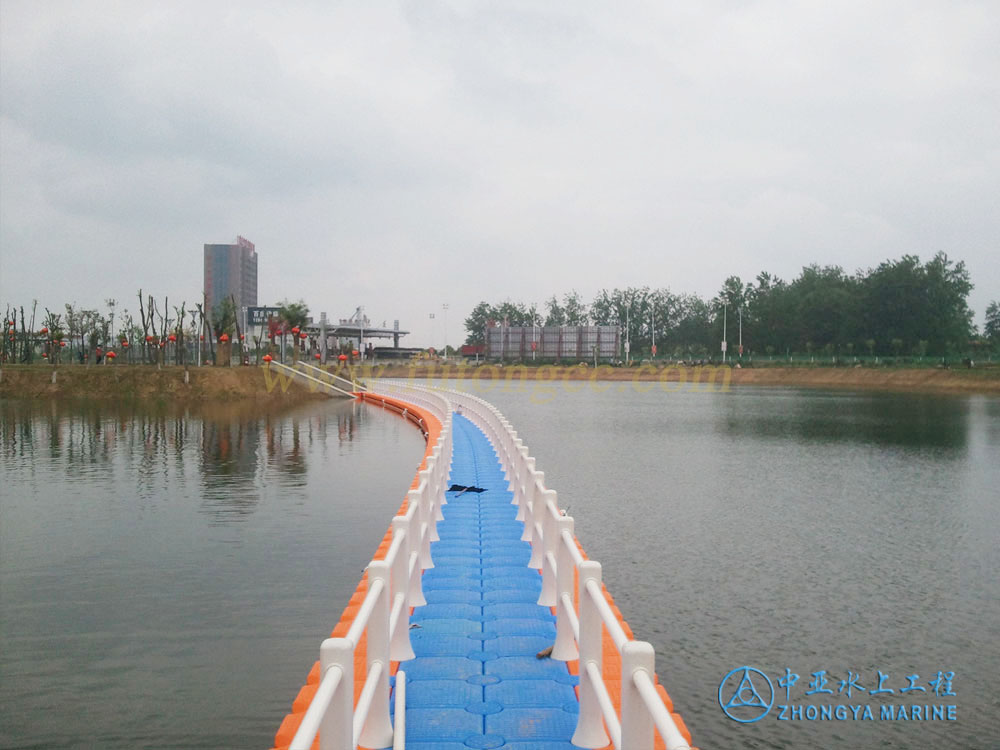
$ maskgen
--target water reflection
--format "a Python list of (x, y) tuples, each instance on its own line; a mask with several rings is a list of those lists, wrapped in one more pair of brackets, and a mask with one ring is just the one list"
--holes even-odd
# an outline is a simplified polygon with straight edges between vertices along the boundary
[(312, 402), (298, 409), (273, 412), (215, 408), (209, 413), (72, 404), (0, 402), (0, 747), (97, 747), (116, 750), (154, 745), (177, 750), (198, 747), (268, 747), (313, 659), (314, 650), (346, 603), (410, 482), (425, 446), (419, 432), (394, 415), (351, 401)]
[(0, 402), (0, 448), (5, 472), (28, 475), (55, 473), (89, 488), (114, 482), (126, 484), (126, 492), (141, 500), (156, 499), (194, 478), (199, 482), (202, 501), (200, 511), (214, 524), (238, 523), (254, 512), (261, 502), (261, 488), (266, 478), (289, 490), (307, 486), (309, 457), (318, 450), (324, 456), (331, 436), (335, 436), (335, 445), (343, 447), (359, 439), (371, 412), (349, 403), (330, 408), (279, 414), (252, 415), (238, 409), (216, 410), (209, 414), (175, 413), (128, 407), (110, 409), (106, 406), (5, 401)]
[(732, 436), (825, 443), (836, 442), (866, 444), (878, 447), (941, 448), (960, 454), (967, 446), (969, 427), (969, 403), (966, 399), (910, 394), (861, 394), (821, 393), (805, 400), (799, 392), (754, 391), (747, 389), (737, 398), (726, 398), (719, 416), (719, 431)]

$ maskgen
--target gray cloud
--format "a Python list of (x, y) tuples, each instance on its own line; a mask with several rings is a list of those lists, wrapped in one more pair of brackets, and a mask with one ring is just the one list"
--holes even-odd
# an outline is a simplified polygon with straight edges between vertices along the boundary
[(711, 295), (729, 274), (750, 278), (764, 268), (789, 279), (811, 261), (860, 269), (908, 252), (927, 257), (941, 249), (968, 263), (977, 287), (971, 300), (979, 313), (1000, 291), (996, 251), (1000, 162), (1000, 13), (993, 2), (845, 2), (822, 7), (772, 2), (642, 3), (296, 3), (12, 2), (0, 6), (0, 301), (95, 304), (108, 296), (131, 300), (138, 285), (178, 299), (201, 296), (201, 244), (246, 235), (258, 244), (263, 298), (299, 297), (338, 318), (362, 303), (377, 320), (399, 317), (423, 344), (442, 302), (449, 301), (449, 342), (462, 338), (460, 319), (480, 298), (540, 301), (575, 287), (587, 297), (602, 286), (646, 284)]

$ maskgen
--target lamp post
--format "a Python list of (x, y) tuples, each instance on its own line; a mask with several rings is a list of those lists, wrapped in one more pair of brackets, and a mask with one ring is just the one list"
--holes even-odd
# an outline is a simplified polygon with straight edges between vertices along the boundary
[(625, 353), (625, 362), (626, 368), (629, 364), (630, 358), (630, 315), (631, 299), (627, 308), (626, 309), (626, 330)]
[[(537, 341), (537, 322), (533, 314), (532, 319), (532, 347), (531, 345), (532, 353), (532, 359), (533, 363), (536, 359)], [(537, 304), (533, 304), (533, 309), (537, 309)]]
[(444, 356), (446, 362), (448, 355), (447, 332), (447, 312), (449, 307), (449, 303), (443, 303), (442, 307), (444, 319)]
[(724, 303), (724, 326), (723, 339), (721, 343), (722, 357), (723, 365), (726, 361), (727, 341), (727, 305), (728, 304)]

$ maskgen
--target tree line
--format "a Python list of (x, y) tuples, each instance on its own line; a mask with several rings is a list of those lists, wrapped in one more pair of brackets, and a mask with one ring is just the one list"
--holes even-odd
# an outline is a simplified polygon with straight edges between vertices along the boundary
[[(154, 364), (188, 364), (200, 345), (205, 362), (213, 358), (218, 342), (234, 342), (242, 349), (250, 342), (241, 326), (234, 298), (226, 297), (209, 310), (203, 303), (171, 305), (167, 297), (162, 302), (140, 289), (138, 293), (138, 318), (114, 299), (105, 299), (105, 310), (66, 303), (62, 312), (38, 307), (37, 301), (30, 307), (6, 305), (3, 317), (3, 336), (0, 340), (0, 362), (29, 363), (40, 358), (55, 363), (69, 361), (72, 355), (81, 361), (99, 361), (103, 354), (113, 350), (126, 361)], [(268, 321), (267, 329), (254, 340), (259, 349), (264, 337), (269, 337), (272, 347), (277, 336), (283, 335), (296, 326), (305, 327), (309, 310), (304, 301), (292, 302), (285, 300), (279, 303), (278, 317)]]
[(574, 291), (548, 300), (543, 308), (507, 301), (497, 304), (481, 301), (466, 320), (467, 344), (483, 344), (486, 325), (503, 324), (514, 326), (619, 325), (630, 341), (633, 357), (651, 353), (654, 340), (659, 354), (681, 358), (715, 356), (725, 335), (731, 353), (735, 354), (741, 337), (745, 353), (758, 355), (819, 354), (844, 357), (861, 355), (939, 357), (962, 354), (986, 347), (1000, 350), (1000, 304), (991, 301), (982, 338), (978, 335), (967, 300), (973, 286), (964, 262), (955, 262), (940, 252), (924, 264), (914, 254), (883, 262), (876, 267), (848, 274), (839, 266), (808, 265), (792, 282), (761, 271), (752, 282), (730, 275), (715, 296), (708, 300), (694, 294), (677, 294), (666, 288), (634, 287), (599, 291), (589, 305)]

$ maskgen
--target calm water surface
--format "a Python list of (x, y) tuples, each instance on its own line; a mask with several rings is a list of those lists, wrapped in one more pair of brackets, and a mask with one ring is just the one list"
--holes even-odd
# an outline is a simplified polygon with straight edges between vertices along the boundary
[[(1000, 674), (1000, 399), (741, 388), (728, 393), (644, 392), (614, 387), (606, 391), (484, 392), (516, 425), (570, 513), (589, 555), (603, 563), (605, 579), (636, 634), (657, 646), (658, 671), (702, 748), (1000, 748), (1000, 706), (994, 681)], [(0, 410), (0, 742), (3, 748), (265, 748), (404, 495), (424, 445), (418, 433), (391, 415), (355, 404), (319, 404), (292, 413), (262, 417), (161, 416), (3, 403)], [(737, 724), (722, 713), (717, 696), (723, 675), (747, 664), (771, 676), (780, 705), (786, 694), (776, 683), (788, 668), (800, 679), (790, 690), (791, 705), (869, 703), (936, 703), (957, 705), (957, 722), (776, 721), (777, 709), (754, 724)], [(900, 696), (913, 673), (923, 687), (939, 671), (954, 671), (953, 698)], [(836, 694), (849, 669), (867, 690), (877, 689), (879, 669), (895, 695)], [(825, 670), (835, 695), (806, 697), (813, 672)]]
[[(702, 748), (952, 747), (1000, 748), (1000, 487), (1000, 399), (742, 388), (725, 393), (638, 391), (615, 386), (607, 390), (479, 391), (510, 418), (576, 522), (577, 533), (589, 555), (603, 563), (605, 581), (637, 636), (657, 646), (658, 672)], [(777, 708), (755, 723), (740, 724), (724, 716), (719, 703), (719, 684), (731, 669), (752, 665), (772, 678), (778, 705), (870, 704), (877, 720), (880, 704), (956, 704), (956, 722), (872, 721), (777, 721)], [(878, 690), (878, 670), (895, 694), (837, 693), (849, 670), (867, 691)], [(953, 696), (938, 698), (927, 682), (940, 672), (954, 671)], [(803, 695), (820, 670), (825, 671), (834, 694)], [(915, 673), (929, 694), (900, 694)], [(788, 695), (777, 683), (788, 670), (800, 676)], [(727, 702), (739, 681), (729, 683)]]
[(419, 433), (397, 417), (356, 403), (323, 403), (272, 416), (161, 414), (0, 403), (0, 748), (267, 748), (301, 684), (405, 494), (425, 446)]

